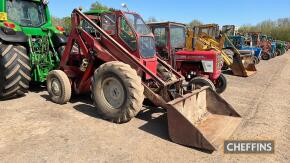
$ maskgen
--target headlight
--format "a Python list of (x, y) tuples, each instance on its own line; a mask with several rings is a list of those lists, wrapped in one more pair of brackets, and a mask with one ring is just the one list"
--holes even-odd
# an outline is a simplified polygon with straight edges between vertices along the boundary
[(202, 64), (205, 72), (212, 73), (213, 73), (213, 68), (214, 70), (213, 65), (213, 61), (202, 61)]

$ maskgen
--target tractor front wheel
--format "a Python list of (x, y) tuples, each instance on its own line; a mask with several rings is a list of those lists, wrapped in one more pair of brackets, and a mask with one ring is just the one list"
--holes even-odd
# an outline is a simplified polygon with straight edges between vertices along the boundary
[(200, 89), (201, 87), (208, 86), (214, 91), (216, 91), (216, 88), (212, 81), (207, 78), (203, 77), (197, 77), (193, 78), (189, 83), (190, 88), (191, 86), (191, 90)]
[(71, 89), (71, 84), (69, 79), (65, 73), (63, 71), (59, 70), (53, 70), (48, 74), (47, 81), (47, 90), (50, 96), (52, 101), (58, 104), (63, 104), (67, 103), (70, 99), (72, 90)]
[(281, 50), (278, 49), (276, 52), (277, 54), (277, 56), (281, 56)]
[(260, 61), (260, 59), (258, 57), (254, 56), (253, 61), (253, 62), (256, 66)]
[(262, 59), (264, 60), (268, 60), (272, 57), (267, 53), (263, 53), (262, 55)]
[(226, 77), (222, 74), (220, 74), (220, 75), (216, 81), (215, 88), (216, 86), (216, 92), (220, 94), (224, 92), (226, 90), (227, 86), (227, 81)]
[(29, 84), (31, 80), (30, 73), (31, 69), (29, 61), (29, 57), (28, 57), (26, 48), (22, 46), (2, 43), (0, 41), (0, 99), (6, 99), (18, 96), (24, 95), (24, 93), (28, 92)]
[(117, 123), (124, 123), (129, 121), (136, 116), (142, 107), (144, 96), (143, 94), (144, 90), (141, 79), (137, 74), (137, 72), (128, 65), (117, 61), (109, 62), (102, 65), (95, 71), (92, 83), (92, 98), (97, 109), (99, 113), (104, 119)]

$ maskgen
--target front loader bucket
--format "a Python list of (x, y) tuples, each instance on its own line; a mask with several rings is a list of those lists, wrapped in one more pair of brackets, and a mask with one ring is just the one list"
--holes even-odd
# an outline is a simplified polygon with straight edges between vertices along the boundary
[(204, 149), (211, 151), (217, 150), (222, 143), (229, 137), (240, 123), (241, 121), (241, 116), (222, 98), (216, 93), (207, 87), (202, 88), (194, 91), (181, 97), (167, 103), (167, 111), (168, 125), (169, 135), (173, 142), (183, 145), (188, 146)]
[(251, 55), (240, 55), (240, 57), (236, 55), (235, 54), (233, 61), (233, 63), (230, 67), (234, 75), (238, 76), (247, 77), (253, 75), (257, 72), (257, 70), (254, 63)]

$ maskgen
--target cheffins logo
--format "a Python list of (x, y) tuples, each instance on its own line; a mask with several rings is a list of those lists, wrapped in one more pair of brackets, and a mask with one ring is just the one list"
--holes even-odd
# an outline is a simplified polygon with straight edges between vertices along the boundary
[(249, 154), (251, 153), (256, 154), (260, 154), (258, 153), (265, 154), (270, 154), (274, 153), (274, 141), (270, 140), (264, 140), (266, 141), (261, 140), (255, 141), (248, 141), (230, 140), (224, 142), (224, 153), (227, 154), (244, 154), (242, 153)]

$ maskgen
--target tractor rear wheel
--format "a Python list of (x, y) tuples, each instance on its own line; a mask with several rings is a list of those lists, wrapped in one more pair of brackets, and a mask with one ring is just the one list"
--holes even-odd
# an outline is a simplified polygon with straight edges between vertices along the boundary
[(216, 88), (212, 81), (207, 78), (203, 77), (196, 77), (192, 79), (189, 83), (189, 86), (190, 84), (192, 90), (198, 89), (204, 86), (208, 86), (214, 91), (216, 91)]
[(216, 89), (216, 92), (220, 94), (224, 92), (226, 90), (227, 86), (227, 81), (226, 77), (222, 74), (221, 73), (217, 80), (215, 85)]
[(0, 99), (6, 99), (14, 97), (23, 95), (28, 92), (29, 84), (31, 80), (30, 73), (31, 69), (29, 61), (29, 57), (28, 57), (26, 48), (22, 46), (3, 43), (0, 42)]
[(92, 98), (97, 109), (99, 113), (104, 119), (118, 123), (124, 123), (129, 121), (137, 115), (140, 110), (141, 110), (144, 98), (144, 88), (142, 84), (141, 78), (137, 74), (137, 72), (128, 65), (117, 61), (109, 62), (102, 65), (95, 71), (92, 83)]
[(50, 72), (49, 73), (47, 77), (47, 90), (50, 96), (52, 101), (58, 104), (64, 104), (68, 102), (70, 100), (72, 91), (71, 88), (71, 84), (69, 79), (65, 73), (63, 71), (59, 70), (54, 70)]

